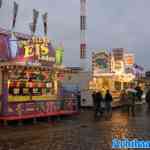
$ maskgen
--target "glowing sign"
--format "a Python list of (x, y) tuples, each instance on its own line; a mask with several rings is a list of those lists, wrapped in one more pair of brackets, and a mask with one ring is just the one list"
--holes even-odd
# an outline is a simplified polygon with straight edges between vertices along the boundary
[(63, 48), (59, 47), (61, 48), (57, 48), (56, 51), (56, 63), (57, 65), (61, 65), (63, 60), (64, 51)]
[(93, 65), (93, 74), (94, 76), (99, 74), (100, 75), (102, 73), (109, 73), (110, 71), (110, 64), (109, 57), (108, 53), (104, 52), (99, 52), (101, 53), (94, 54), (93, 58), (92, 56), (93, 61), (92, 59)]
[(134, 64), (134, 54), (130, 53), (125, 53), (124, 56), (125, 65), (129, 66)]
[(115, 61), (114, 65), (114, 69), (113, 69), (115, 73), (123, 73), (124, 71), (124, 66), (123, 61)]
[(113, 56), (115, 61), (122, 60), (123, 60), (124, 50), (123, 48), (113, 48), (112, 50)]
[(33, 37), (31, 40), (25, 41), (21, 41), (19, 44), (20, 50), (24, 51), (22, 52), (25, 59), (26, 58), (33, 58), (37, 60), (48, 61), (55, 62), (55, 58), (54, 56), (50, 56), (49, 51), (49, 41), (45, 38), (37, 38)]

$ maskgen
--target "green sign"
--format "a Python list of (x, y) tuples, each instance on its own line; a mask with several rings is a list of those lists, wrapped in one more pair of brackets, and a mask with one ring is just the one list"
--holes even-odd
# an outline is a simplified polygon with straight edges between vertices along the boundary
[(57, 65), (61, 65), (63, 61), (64, 51), (65, 50), (61, 47), (60, 47), (56, 49), (56, 57), (55, 55), (56, 59), (56, 63)]

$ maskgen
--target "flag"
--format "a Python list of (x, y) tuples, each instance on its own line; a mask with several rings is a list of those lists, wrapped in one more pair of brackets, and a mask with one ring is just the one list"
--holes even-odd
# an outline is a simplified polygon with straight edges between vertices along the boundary
[(48, 25), (47, 27), (48, 19), (47, 21), (48, 17), (48, 13), (46, 13), (42, 15), (44, 28), (44, 34), (47, 35), (47, 31)]
[(36, 31), (37, 20), (39, 15), (39, 11), (38, 11), (35, 9), (33, 9), (33, 33), (37, 32)]
[(16, 19), (18, 11), (18, 5), (15, 1), (14, 3), (13, 12), (13, 18), (12, 29), (15, 27)]
[(0, 0), (0, 9), (2, 6), (2, 0)]

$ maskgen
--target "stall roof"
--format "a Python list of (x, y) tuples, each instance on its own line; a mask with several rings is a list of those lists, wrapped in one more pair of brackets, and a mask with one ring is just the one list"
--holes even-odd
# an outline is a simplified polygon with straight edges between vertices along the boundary
[[(22, 39), (30, 39), (31, 37), (31, 35), (17, 32), (14, 32), (16, 37)], [(2, 34), (10, 36), (11, 35), (11, 31), (10, 30), (6, 30), (6, 29), (0, 27), (0, 34)]]

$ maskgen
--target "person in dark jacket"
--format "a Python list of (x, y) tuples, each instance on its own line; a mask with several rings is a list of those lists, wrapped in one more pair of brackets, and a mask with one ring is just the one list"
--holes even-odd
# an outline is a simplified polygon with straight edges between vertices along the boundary
[(77, 96), (77, 105), (79, 112), (81, 108), (81, 93), (82, 92), (78, 91)]
[(98, 115), (98, 113), (102, 114), (101, 103), (103, 99), (102, 96), (101, 92), (99, 91), (100, 92), (96, 92), (95, 97), (95, 109), (96, 107), (95, 112), (95, 119)]
[(107, 114), (111, 114), (112, 110), (112, 108), (111, 104), (113, 99), (111, 93), (110, 94), (109, 90), (106, 91), (105, 100), (104, 98), (105, 102), (105, 106)]
[(150, 108), (150, 89), (149, 89), (146, 94), (145, 100), (146, 98), (146, 102), (148, 105), (149, 110)]
[(92, 94), (91, 97), (92, 95), (93, 104), (93, 108), (97, 107), (96, 106), (96, 92), (94, 90)]
[(137, 91), (136, 96), (138, 101), (141, 102), (142, 100), (143, 91), (140, 86), (138, 86), (134, 89)]
[(96, 93), (97, 92), (93, 91), (92, 95), (93, 105), (94, 109), (96, 105)]

